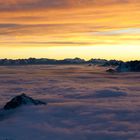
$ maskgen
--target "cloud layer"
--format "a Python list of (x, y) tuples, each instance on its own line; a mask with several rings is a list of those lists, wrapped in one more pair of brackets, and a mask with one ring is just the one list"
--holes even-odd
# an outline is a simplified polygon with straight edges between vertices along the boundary
[(48, 46), (61, 46), (59, 45), (65, 46), (69, 45), (74, 46), (79, 46), (79, 44), (84, 46), (105, 45), (115, 45), (117, 44), (122, 45), (122, 44), (129, 45), (139, 45), (140, 35), (139, 31), (140, 29), (140, 20), (139, 16), (140, 12), (140, 0), (97, 0), (50, 0), (5, 0), (7, 1), (0, 0), (0, 18), (1, 16), (0, 25), (0, 46), (6, 43), (7, 46), (11, 44), (24, 44), (24, 46), (32, 44), (43, 44), (47, 47)]

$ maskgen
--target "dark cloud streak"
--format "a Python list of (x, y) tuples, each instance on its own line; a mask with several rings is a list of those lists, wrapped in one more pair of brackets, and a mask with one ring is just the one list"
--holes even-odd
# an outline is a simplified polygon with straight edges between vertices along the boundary
[(7, 1), (0, 0), (0, 11), (8, 11), (25, 10), (42, 9), (48, 9), (52, 8), (50, 9), (61, 8), (66, 8), (70, 7), (71, 9), (72, 7), (87, 6), (105, 5), (116, 4), (120, 4), (135, 3), (135, 2), (139, 3), (139, 0), (97, 0), (99, 1), (95, 0), (5, 0)]

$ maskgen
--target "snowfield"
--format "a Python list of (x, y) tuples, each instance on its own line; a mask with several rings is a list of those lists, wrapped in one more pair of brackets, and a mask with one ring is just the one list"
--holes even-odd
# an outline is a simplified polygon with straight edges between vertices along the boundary
[(35, 99), (39, 99), (49, 104), (45, 105), (35, 106), (25, 106), (15, 109), (6, 111), (0, 110), (0, 140), (140, 140), (140, 72), (131, 73), (133, 72), (125, 73), (107, 73), (105, 67), (101, 67), (82, 65), (31, 65), (29, 66), (0, 66), (0, 107), (2, 108), (13, 97), (22, 93), (25, 93)]

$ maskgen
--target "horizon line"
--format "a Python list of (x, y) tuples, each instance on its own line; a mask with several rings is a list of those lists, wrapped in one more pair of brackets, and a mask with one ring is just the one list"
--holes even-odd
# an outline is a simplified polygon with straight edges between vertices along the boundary
[(101, 60), (112, 61), (112, 60), (125, 62), (136, 61), (140, 61), (140, 59), (138, 60), (139, 59), (131, 60), (126, 60), (112, 59), (98, 58), (91, 58), (86, 60), (86, 59), (78, 57), (69, 57), (71, 58), (67, 57), (69, 58), (58, 59), (54, 58), (40, 57), (28, 57), (26, 58), (0, 58), (0, 60), (4, 60), (5, 59), (10, 60), (14, 60), (14, 61), (18, 60), (22, 60), (35, 59), (44, 59), (55, 60), (59, 61), (69, 59), (80, 59), (85, 61), (86, 62), (87, 62), (93, 59), (94, 60)]

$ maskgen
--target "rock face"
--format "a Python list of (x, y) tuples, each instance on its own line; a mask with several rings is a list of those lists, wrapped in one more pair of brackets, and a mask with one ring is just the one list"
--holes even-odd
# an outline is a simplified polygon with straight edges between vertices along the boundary
[(46, 105), (46, 103), (38, 100), (35, 100), (25, 94), (20, 94), (22, 95), (19, 95), (15, 97), (12, 99), (7, 103), (6, 104), (4, 107), (4, 110), (8, 110), (13, 109), (19, 107), (23, 105)]
[(111, 73), (115, 73), (117, 71), (113, 69), (107, 69), (106, 72)]
[(119, 63), (121, 64), (117, 67), (116, 71), (121, 72), (140, 72), (140, 61), (129, 61), (131, 62), (127, 62)]
[(116, 70), (119, 72), (130, 72), (131, 71), (130, 66), (126, 63), (122, 62), (124, 63), (122, 63), (118, 66)]

